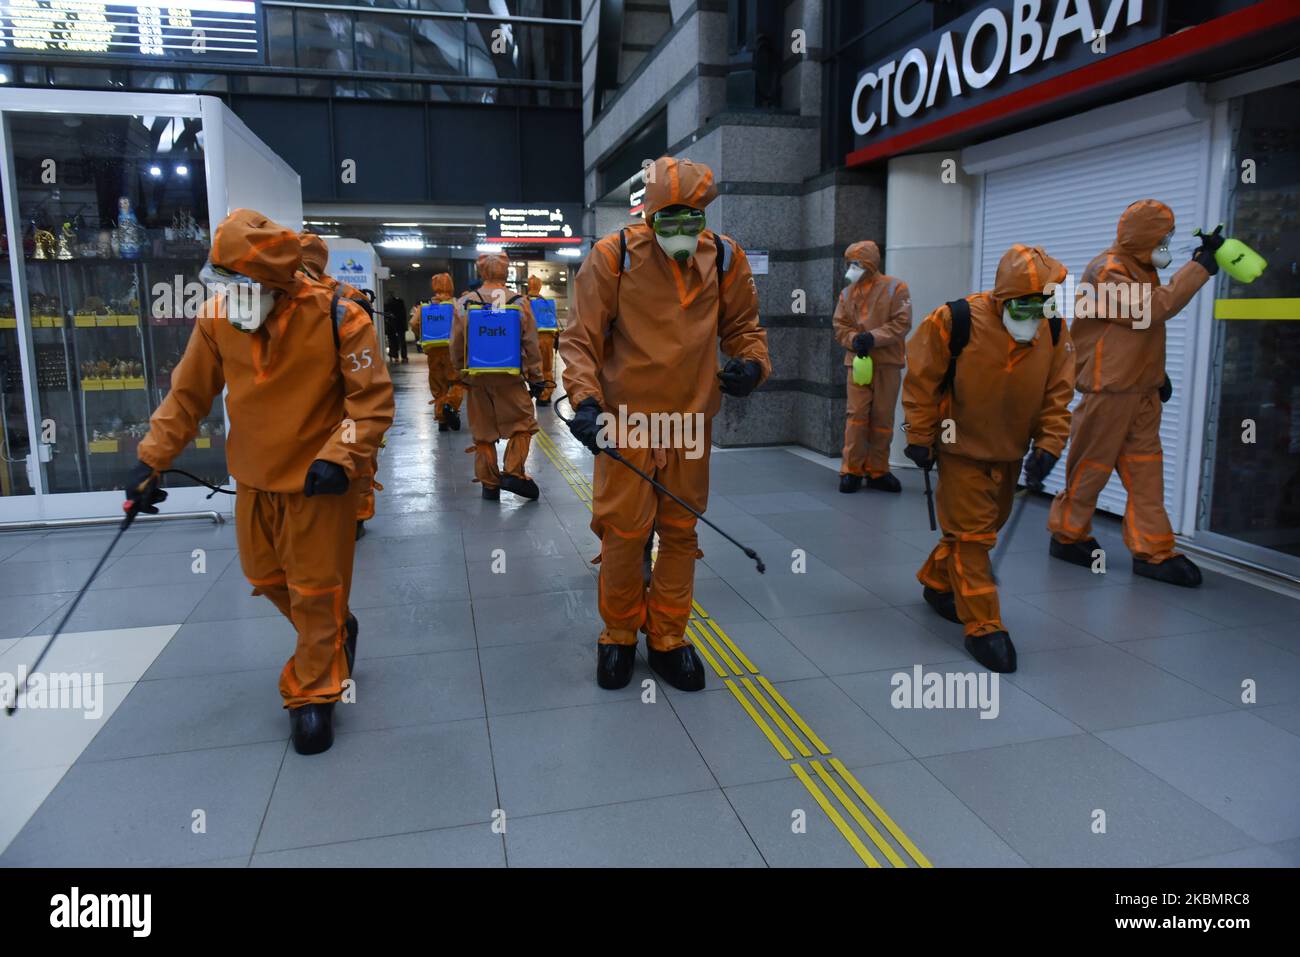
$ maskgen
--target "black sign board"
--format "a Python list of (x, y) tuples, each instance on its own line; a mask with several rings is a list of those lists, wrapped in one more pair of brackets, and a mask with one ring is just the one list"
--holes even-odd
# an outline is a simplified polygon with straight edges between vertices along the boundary
[(490, 204), (485, 209), (486, 237), (485, 242), (514, 245), (577, 246), (582, 243), (581, 225), (582, 207), (578, 203), (532, 204), (506, 204)]
[(0, 44), (6, 53), (35, 56), (47, 61), (61, 57), (94, 58), (122, 58), (156, 63), (160, 61), (261, 63), (260, 17), (257, 0), (151, 0), (0, 0)]

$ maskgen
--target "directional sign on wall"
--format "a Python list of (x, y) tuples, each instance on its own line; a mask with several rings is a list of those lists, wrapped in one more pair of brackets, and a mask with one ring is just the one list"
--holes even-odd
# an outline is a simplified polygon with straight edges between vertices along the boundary
[(574, 203), (557, 203), (549, 205), (490, 204), (485, 208), (486, 242), (510, 245), (528, 245), (577, 246), (582, 244), (581, 223), (582, 205)]

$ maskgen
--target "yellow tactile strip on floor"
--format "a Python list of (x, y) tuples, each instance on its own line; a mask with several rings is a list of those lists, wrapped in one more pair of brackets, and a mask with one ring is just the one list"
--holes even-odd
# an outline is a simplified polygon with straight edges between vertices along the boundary
[[(695, 601), (686, 631), (696, 649), (809, 793), (856, 854), (869, 867), (882, 867), (863, 835), (892, 867), (932, 867), (931, 863), (794, 708), (761, 673), (735, 640)], [(580, 499), (590, 510), (594, 494), (590, 483), (543, 430), (536, 433), (536, 443)], [(800, 759), (807, 760), (811, 773), (804, 766)]]

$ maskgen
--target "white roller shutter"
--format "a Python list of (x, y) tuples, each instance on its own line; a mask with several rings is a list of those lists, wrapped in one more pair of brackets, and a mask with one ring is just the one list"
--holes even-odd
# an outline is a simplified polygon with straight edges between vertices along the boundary
[[(1171, 206), (1176, 218), (1173, 265), (1161, 273), (1162, 282), (1186, 262), (1197, 241), (1191, 236), (1199, 221), (1206, 191), (1204, 159), (1210, 124), (1198, 122), (1115, 143), (985, 174), (982, 202), (982, 225), (975, 252), (979, 289), (993, 289), (997, 265), (1002, 255), (1016, 242), (1041, 246), (1066, 265), (1077, 281), (1090, 261), (1114, 243), (1118, 221), (1126, 206), (1139, 199), (1155, 198)], [(1161, 435), (1164, 452), (1165, 506), (1177, 528), (1183, 498), (1185, 421), (1190, 391), (1185, 363), (1192, 335), (1188, 325), (1194, 312), (1191, 306), (1167, 325), (1166, 365), (1175, 395), (1163, 408)], [(1124, 512), (1126, 496), (1118, 475), (1114, 475), (1099, 499), (1100, 508), (1118, 515)], [(1045, 486), (1052, 492), (1060, 491), (1064, 481), (1064, 458)]]

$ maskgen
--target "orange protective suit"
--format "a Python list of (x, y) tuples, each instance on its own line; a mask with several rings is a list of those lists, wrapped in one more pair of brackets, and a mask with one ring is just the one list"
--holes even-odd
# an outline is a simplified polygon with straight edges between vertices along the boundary
[[(220, 300), (209, 300), (196, 323), (184, 356), (172, 374), (171, 389), (152, 417), (149, 434), (139, 443), (139, 460), (159, 471), (166, 469), (198, 432), (199, 424), (224, 386), (231, 427), (227, 448), (229, 470), (237, 481), (236, 526), (241, 565), (256, 594), (266, 595), (295, 626), (298, 645), (281, 673), (280, 688), (286, 707), (337, 700), (348, 673), (344, 645), (354, 546), (354, 522), (359, 490), (394, 411), (391, 381), (370, 320), (360, 307), (344, 303), (336, 348), (330, 289), (298, 272), (302, 254), (295, 234), (253, 211), (238, 208), (215, 230), (210, 257), (214, 264), (253, 279), (279, 296), (265, 323), (253, 333), (242, 333), (225, 320)], [(302, 495), (308, 467), (317, 459), (340, 464), (353, 483), (345, 495)]]
[(1063, 281), (1067, 269), (1039, 248), (1015, 245), (999, 263), (994, 289), (967, 297), (971, 313), (970, 339), (957, 361), (953, 389), (940, 392), (950, 361), (951, 310), (945, 305), (928, 315), (908, 344), (903, 401), (910, 444), (938, 448), (936, 505), (942, 538), (918, 573), (920, 582), (940, 592), (952, 592), (967, 636), (980, 636), (1004, 630), (988, 556), (1008, 515), (1022, 463), (1032, 438), (1034, 446), (1059, 457), (1067, 437), (1074, 376), (1073, 348), (1064, 323), (1054, 349), (1048, 320), (1041, 321), (1034, 339), (1022, 346), (1003, 327), (1003, 302), (1043, 291), (1045, 284)]
[[(1124, 542), (1135, 558), (1157, 565), (1175, 556), (1174, 535), (1163, 502), (1163, 455), (1159, 432), (1162, 412), (1159, 391), (1165, 379), (1166, 325), (1210, 278), (1206, 268), (1192, 260), (1177, 271), (1168, 285), (1162, 285), (1150, 258), (1165, 236), (1174, 230), (1175, 218), (1170, 207), (1151, 199), (1132, 204), (1120, 218), (1115, 245), (1091, 261), (1083, 275), (1071, 330), (1077, 351), (1076, 388), (1084, 395), (1074, 413), (1064, 489), (1054, 498), (1047, 527), (1063, 544), (1089, 540), (1096, 503), (1113, 470), (1118, 469), (1128, 495), (1122, 527)], [(1113, 291), (1139, 283), (1141, 310), (1135, 310)]]
[[(330, 275), (326, 270), (328, 259), (328, 246), (318, 235), (305, 231), (298, 234), (302, 253), (302, 269), (310, 278), (322, 284), (334, 294), (365, 304), (367, 300), (365, 294), (355, 287)], [(384, 488), (375, 478), (378, 467), (378, 453), (377, 449), (368, 474), (360, 477), (357, 512), (355, 518), (357, 522), (363, 522), (375, 517), (375, 491)]]
[[(556, 384), (555, 375), (555, 356), (558, 330), (538, 330), (538, 336), (542, 367), (542, 376), (547, 385), (538, 398), (540, 402), (549, 402), (554, 392)], [(528, 281), (528, 295), (530, 299), (540, 297), (542, 284), (539, 277), (531, 276)]]
[[(764, 380), (770, 373), (766, 334), (759, 326), (757, 294), (745, 254), (733, 240), (705, 231), (693, 256), (684, 267), (663, 252), (648, 224), (655, 211), (677, 204), (702, 209), (717, 196), (711, 170), (700, 164), (661, 157), (647, 179), (645, 222), (626, 228), (627, 266), (621, 267), (617, 232), (598, 240), (576, 277), (572, 312), (560, 344), (566, 390), (574, 407), (592, 397), (609, 413), (681, 413), (705, 425), (698, 458), (686, 447), (619, 449), (626, 458), (701, 512), (708, 504), (709, 424), (721, 406), (717, 352), (759, 363)], [(645, 630), (651, 648), (667, 652), (686, 644), (685, 627), (690, 614), (695, 561), (699, 556), (695, 517), (608, 456), (595, 456), (592, 529), (600, 539), (599, 611), (605, 624), (601, 643), (635, 644), (637, 628)], [(643, 566), (644, 546), (653, 532), (659, 535), (658, 557), (647, 589)], [(718, 268), (719, 242), (730, 247), (730, 263), (720, 284)]]
[[(889, 456), (897, 400), (905, 361), (904, 342), (912, 326), (910, 291), (902, 280), (880, 273), (881, 255), (876, 242), (864, 241), (851, 244), (845, 252), (845, 261), (858, 263), (865, 270), (862, 278), (841, 292), (832, 320), (835, 339), (845, 350), (844, 364), (847, 368), (847, 413), (841, 473), (877, 478), (889, 473)], [(869, 353), (873, 362), (873, 382), (861, 387), (853, 382), (852, 368), (855, 355), (852, 346), (853, 338), (863, 332), (870, 332), (875, 340)]]
[[(421, 348), (426, 355), (428, 364), (428, 379), (431, 396), (430, 404), (435, 405), (435, 418), (440, 423), (446, 422), (446, 407), (458, 412), (464, 396), (464, 387), (460, 384), (458, 373), (453, 367), (449, 344), (441, 345), (422, 343)], [(452, 277), (447, 273), (438, 273), (431, 278), (432, 301), (436, 303), (454, 302), (454, 291)], [(411, 309), (410, 325), (417, 342), (421, 339), (420, 305)]]
[(482, 253), (477, 260), (477, 271), (484, 284), (475, 292), (466, 293), (458, 301), (451, 342), (452, 361), (468, 388), (467, 410), (474, 445), (465, 451), (475, 453), (475, 480), (489, 489), (500, 488), (500, 475), (495, 444), (499, 439), (507, 439), (503, 468), (504, 472), (521, 479), (527, 478), (524, 468), (532, 436), (537, 430), (533, 402), (525, 383), (541, 381), (541, 361), (535, 324), (526, 297), (519, 297), (513, 304), (521, 308), (521, 344), (522, 374), (491, 373), (466, 375), (467, 321), (467, 304), (482, 302), (492, 305), (508, 302), (516, 294), (505, 285), (509, 261), (504, 253)]

